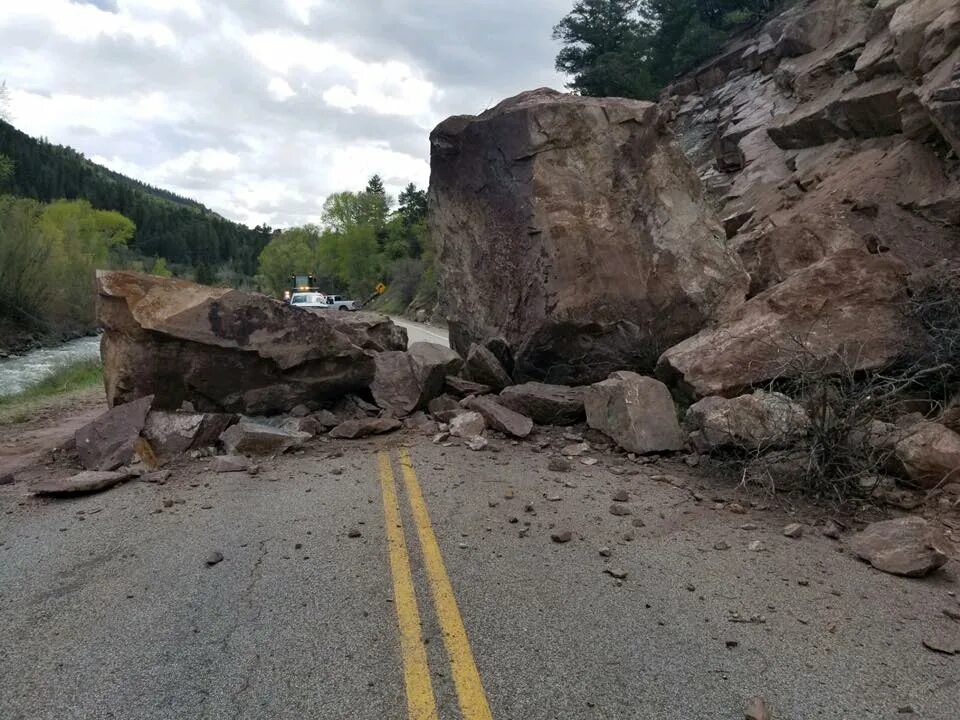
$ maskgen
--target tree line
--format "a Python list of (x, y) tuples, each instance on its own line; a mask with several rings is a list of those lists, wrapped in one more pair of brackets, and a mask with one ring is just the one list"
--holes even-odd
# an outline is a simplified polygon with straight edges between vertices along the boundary
[(775, 0), (577, 0), (572, 9), (554, 28), (553, 37), (564, 45), (556, 57), (556, 70), (572, 77), (568, 85), (571, 90), (587, 96), (613, 96), (655, 100), (659, 91), (679, 75), (694, 68), (717, 53), (733, 34), (769, 15), (775, 7)]
[(145, 258), (162, 257), (172, 265), (195, 270), (200, 280), (215, 280), (218, 274), (251, 276), (255, 273), (259, 252), (270, 239), (273, 229), (262, 225), (252, 229), (219, 216), (197, 202), (126, 177), (95, 164), (73, 149), (33, 138), (18, 130), (7, 122), (0, 120), (0, 159), (0, 184), (0, 191), (45, 202), (63, 199), (85, 199), (95, 208), (117, 211), (131, 220), (136, 228), (128, 246), (131, 252)]
[(426, 303), (435, 298), (434, 252), (427, 230), (427, 193), (411, 183), (395, 199), (386, 192), (381, 178), (374, 174), (363, 191), (346, 191), (333, 194), (324, 203), (320, 225), (310, 224), (278, 232), (260, 254), (257, 282), (263, 290), (279, 297), (288, 286), (290, 275), (307, 273), (316, 275), (318, 283), (326, 293), (351, 294), (356, 300), (368, 297), (380, 281), (390, 287), (381, 307), (400, 312), (416, 299)]

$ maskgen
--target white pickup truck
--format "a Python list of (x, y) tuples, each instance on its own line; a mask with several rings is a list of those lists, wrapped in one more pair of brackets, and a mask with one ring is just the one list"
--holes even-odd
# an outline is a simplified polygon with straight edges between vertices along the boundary
[(351, 311), (360, 309), (355, 301), (347, 299), (339, 295), (326, 295), (319, 293), (293, 293), (290, 299), (290, 304), (307, 309), (334, 309), (346, 311)]

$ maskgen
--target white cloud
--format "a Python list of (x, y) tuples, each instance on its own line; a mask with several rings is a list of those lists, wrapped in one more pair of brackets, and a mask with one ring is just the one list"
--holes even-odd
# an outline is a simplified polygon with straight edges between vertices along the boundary
[(288, 82), (283, 78), (275, 77), (269, 81), (267, 89), (272, 98), (280, 102), (288, 99), (296, 94)]
[(393, 195), (411, 181), (423, 187), (428, 183), (428, 131), (446, 115), (477, 111), (523, 89), (561, 82), (554, 73), (550, 28), (569, 7), (570, 0), (409, 0), (95, 0), (0, 0), (0, 45), (4, 50), (0, 77), (10, 87), (13, 122), (25, 132), (71, 146), (115, 170), (203, 202), (224, 215), (253, 225), (265, 221), (277, 227), (318, 220), (325, 197), (335, 191), (362, 189), (370, 175), (379, 172)]

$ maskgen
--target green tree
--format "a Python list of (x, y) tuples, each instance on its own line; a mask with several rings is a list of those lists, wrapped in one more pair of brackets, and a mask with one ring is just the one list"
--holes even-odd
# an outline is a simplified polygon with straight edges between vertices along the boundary
[(556, 58), (555, 69), (573, 77), (567, 87), (581, 94), (597, 96), (652, 97), (655, 91), (646, 66), (649, 49), (650, 25), (642, 20), (639, 11), (639, 0), (578, 0), (571, 11), (553, 28), (553, 38), (564, 44)]
[(168, 268), (165, 258), (161, 257), (155, 257), (152, 265), (149, 271), (149, 274), (160, 277), (168, 278), (173, 276), (173, 274)]
[(407, 225), (412, 225), (426, 219), (428, 210), (428, 204), (426, 191), (418, 189), (414, 183), (409, 183), (398, 197), (398, 211)]
[(0, 198), (0, 303), (22, 317), (38, 322), (43, 330), (91, 330), (94, 326), (94, 270), (115, 266), (119, 251), (134, 234), (135, 224), (118, 213), (93, 209), (88, 201), (59, 201), (46, 205), (33, 200), (7, 197)]
[(570, 76), (569, 88), (583, 95), (600, 96), (619, 96), (654, 99), (659, 91), (679, 74), (690, 70), (719, 51), (735, 31), (771, 13), (773, 0), (577, 0), (572, 10), (554, 28), (553, 37), (564, 45), (556, 57), (556, 69)]
[(311, 244), (312, 232), (303, 228), (295, 228), (276, 235), (260, 253), (258, 263), (258, 275), (263, 289), (276, 296), (280, 296), (289, 286), (289, 279), (291, 275), (299, 273), (313, 274), (316, 250)]
[[(4, 189), (12, 178), (14, 173), (14, 164), (12, 160), (4, 154), (0, 153), (0, 189)], [(6, 121), (9, 116), (9, 95), (5, 80), (0, 83), (0, 120)]]

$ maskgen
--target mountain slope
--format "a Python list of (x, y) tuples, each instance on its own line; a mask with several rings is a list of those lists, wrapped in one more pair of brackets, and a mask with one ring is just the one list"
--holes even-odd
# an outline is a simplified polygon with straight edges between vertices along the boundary
[(14, 176), (5, 191), (46, 202), (57, 199), (87, 199), (95, 208), (116, 210), (135, 222), (137, 229), (131, 244), (132, 249), (147, 257), (160, 256), (172, 263), (212, 267), (228, 264), (238, 273), (254, 275), (258, 253), (269, 242), (270, 229), (260, 227), (252, 229), (225, 219), (195, 201), (132, 179), (92, 162), (75, 150), (31, 137), (6, 122), (0, 121), (0, 154), (10, 157), (15, 163)]

